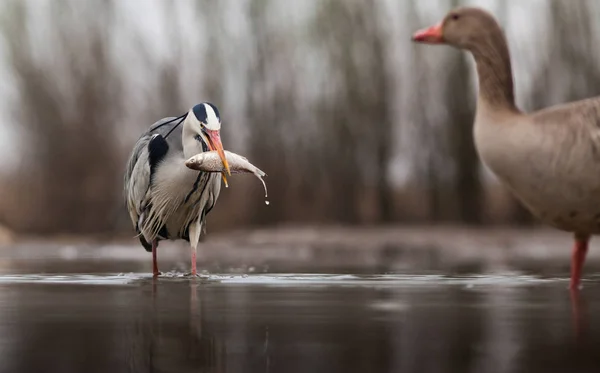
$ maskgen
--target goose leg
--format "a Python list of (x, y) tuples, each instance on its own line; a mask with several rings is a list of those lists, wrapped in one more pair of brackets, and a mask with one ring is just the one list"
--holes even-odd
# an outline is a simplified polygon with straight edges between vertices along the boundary
[(580, 286), (580, 282), (582, 269), (585, 259), (588, 248), (589, 236), (585, 235), (579, 235), (575, 234), (575, 243), (573, 249), (572, 255), (571, 270), (571, 275), (570, 290), (578, 290)]
[(158, 239), (157, 241), (156, 239), (152, 241), (152, 249), (153, 269), (153, 277), (157, 277), (160, 273), (158, 269), (157, 261), (157, 257)]

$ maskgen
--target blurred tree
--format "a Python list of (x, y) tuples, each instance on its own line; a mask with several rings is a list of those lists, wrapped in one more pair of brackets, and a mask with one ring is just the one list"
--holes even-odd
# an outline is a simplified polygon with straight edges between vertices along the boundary
[(333, 210), (337, 212), (335, 219), (347, 223), (359, 222), (358, 199), (365, 197), (365, 186), (371, 184), (376, 186), (379, 220), (386, 221), (391, 219), (393, 209), (390, 183), (388, 179), (388, 169), (392, 143), (392, 126), (390, 112), (391, 81), (386, 62), (385, 36), (378, 22), (380, 8), (377, 2), (345, 1), (327, 0), (320, 3), (316, 15), (314, 31), (330, 72), (327, 83), (331, 93), (323, 98), (320, 116), (327, 125), (322, 125), (322, 158), (335, 190), (331, 193)]
[(374, 148), (376, 153), (375, 168), (375, 177), (377, 188), (377, 196), (380, 222), (388, 222), (392, 220), (394, 207), (393, 202), (393, 195), (388, 173), (393, 145), (393, 127), (391, 110), (392, 84), (395, 80), (391, 79), (392, 73), (388, 65), (388, 52), (386, 46), (391, 40), (386, 40), (381, 20), (385, 13), (380, 2), (375, 2), (369, 6), (366, 6), (363, 12), (366, 22), (370, 23), (369, 34), (364, 36), (369, 38), (368, 44), (371, 49), (371, 58), (367, 67), (372, 78), (371, 99), (369, 105), (374, 115), (371, 125), (374, 132)]
[(257, 200), (251, 209), (252, 220), (259, 224), (274, 223), (285, 218), (287, 209), (293, 211), (294, 201), (285, 204), (287, 190), (290, 184), (289, 174), (295, 171), (287, 161), (301, 155), (293, 154), (293, 147), (286, 147), (286, 137), (292, 136), (295, 132), (288, 132), (288, 124), (296, 117), (294, 104), (295, 98), (293, 87), (295, 86), (294, 73), (288, 69), (291, 65), (290, 53), (286, 47), (286, 35), (279, 30), (275, 30), (271, 21), (270, 12), (273, 2), (269, 0), (249, 1), (250, 38), (255, 47), (255, 52), (252, 56), (246, 82), (248, 103), (247, 110), (248, 125), (250, 129), (249, 140), (249, 150), (252, 160), (269, 174), (277, 175), (277, 178), (269, 179), (269, 198), (274, 202), (266, 209), (263, 200)]
[[(114, 13), (112, 1), (82, 4), (75, 1), (53, 1), (41, 21), (46, 23), (45, 40), (33, 40), (29, 3), (18, 1), (10, 2), (10, 15), (6, 13), (2, 23), (7, 42), (8, 56), (17, 80), (20, 103), (15, 114), (25, 139), (26, 150), (21, 173), (14, 176), (15, 199), (10, 209), (13, 226), (17, 229), (33, 232), (99, 232), (111, 227), (112, 211), (120, 202), (121, 160), (114, 144), (115, 129), (122, 100), (119, 79), (113, 74), (107, 33), (110, 28)], [(50, 56), (42, 56), (45, 50)]]
[[(413, 151), (414, 175), (413, 185), (418, 192), (419, 197), (423, 196), (425, 206), (423, 220), (436, 222), (444, 219), (444, 203), (445, 191), (450, 189), (443, 172), (447, 165), (447, 152), (445, 148), (447, 126), (434, 126), (434, 116), (427, 103), (433, 98), (430, 89), (430, 73), (426, 68), (426, 53), (430, 52), (424, 48), (413, 45), (412, 52), (407, 63), (410, 63), (411, 69), (410, 93), (404, 95), (409, 118), (414, 125), (410, 128), (414, 131), (413, 136), (417, 145)], [(406, 17), (413, 25), (410, 29), (418, 29), (421, 25), (417, 3), (412, 2), (406, 5)]]
[[(122, 170), (135, 136), (160, 117), (177, 114), (202, 98), (223, 106), (222, 112), (244, 115), (243, 127), (223, 125), (225, 143), (246, 148), (250, 159), (268, 173), (271, 205), (266, 208), (261, 198), (248, 198), (244, 180), (223, 194), (215, 220), (223, 227), (230, 227), (233, 208), (238, 224), (272, 224), (280, 221), (357, 223), (390, 221), (394, 217), (418, 216), (421, 222), (437, 221), (480, 222), (483, 204), (479, 162), (472, 139), (473, 104), (469, 65), (463, 52), (417, 47), (402, 56), (404, 46), (391, 38), (388, 17), (414, 24), (402, 29), (421, 27), (418, 17), (430, 10), (413, 1), (399, 4), (400, 14), (389, 14), (385, 2), (321, 0), (287, 6), (272, 0), (225, 1), (201, 0), (160, 3), (158, 23), (151, 26), (166, 38), (147, 33), (142, 21), (137, 32), (129, 24), (130, 8), (114, 1), (95, 3), (59, 0), (40, 7), (33, 1), (6, 0), (1, 17), (9, 66), (18, 85), (14, 117), (23, 138), (24, 158), (18, 172), (0, 186), (8, 197), (0, 201), (1, 212), (11, 227), (36, 232), (104, 232), (113, 225), (130, 228), (120, 195)], [(536, 108), (597, 94), (600, 89), (600, 75), (593, 46), (595, 30), (592, 18), (599, 10), (593, 1), (552, 2), (539, 9), (549, 9), (548, 53), (534, 70), (536, 77), (529, 104)], [(394, 132), (401, 133), (411, 149), (402, 151), (414, 165), (406, 189), (394, 189), (389, 180), (390, 158), (397, 143)], [(508, 205), (512, 222), (531, 222), (531, 215), (514, 198)], [(400, 210), (393, 205), (393, 199), (420, 198)], [(508, 18), (508, 3), (495, 2), (499, 18)], [(402, 120), (394, 123), (395, 105), (400, 105)], [(449, 8), (465, 1), (446, 0)], [(397, 54), (400, 64), (388, 65)], [(243, 20), (234, 26), (226, 23), (234, 19)], [(114, 219), (116, 209), (122, 219)], [(260, 187), (251, 181), (249, 188)]]

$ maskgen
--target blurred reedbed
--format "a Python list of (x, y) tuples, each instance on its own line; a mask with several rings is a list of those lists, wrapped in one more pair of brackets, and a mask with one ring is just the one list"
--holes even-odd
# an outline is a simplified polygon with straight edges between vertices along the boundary
[[(268, 174), (270, 206), (265, 206), (261, 188), (251, 175), (233, 176), (209, 219), (209, 231), (281, 224), (378, 224), (399, 223), (532, 224), (532, 218), (481, 166), (472, 141), (475, 83), (472, 62), (464, 53), (443, 48), (435, 50), (410, 46), (409, 33), (446, 13), (446, 9), (464, 3), (456, 0), (424, 1), (296, 0), (292, 1), (258, 0), (139, 1), (7, 0), (1, 5), (0, 24), (3, 40), (0, 56), (6, 79), (2, 120), (6, 145), (0, 185), (0, 223), (21, 234), (131, 234), (121, 192), (125, 161), (136, 138), (145, 128), (162, 117), (182, 114), (199, 101), (212, 101), (221, 109), (224, 148), (243, 155)], [(483, 6), (495, 13), (507, 31), (513, 53), (519, 105), (527, 110), (599, 94), (600, 80), (595, 42), (600, 34), (592, 20), (600, 13), (595, 1), (481, 1), (463, 2)]]

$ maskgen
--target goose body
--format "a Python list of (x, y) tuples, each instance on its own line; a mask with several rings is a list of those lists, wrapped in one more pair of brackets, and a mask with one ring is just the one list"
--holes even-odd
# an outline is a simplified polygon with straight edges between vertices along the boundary
[(600, 234), (600, 97), (596, 97), (554, 106), (530, 113), (524, 113), (515, 105), (512, 71), (508, 47), (504, 33), (492, 15), (481, 9), (470, 7), (461, 7), (449, 12), (439, 24), (413, 34), (413, 41), (432, 44), (447, 44), (472, 53), (476, 63), (479, 88), (473, 134), (478, 153), (483, 162), (512, 193), (541, 221), (560, 230), (573, 232), (575, 240), (571, 268), (571, 289), (578, 289), (590, 235)]
[(600, 233), (600, 110), (600, 99), (590, 99), (539, 111), (531, 114), (514, 113), (497, 117), (488, 113), (478, 111), (474, 128), (474, 139), (479, 154), (483, 162), (518, 199), (538, 218), (543, 222), (559, 229), (584, 235)]

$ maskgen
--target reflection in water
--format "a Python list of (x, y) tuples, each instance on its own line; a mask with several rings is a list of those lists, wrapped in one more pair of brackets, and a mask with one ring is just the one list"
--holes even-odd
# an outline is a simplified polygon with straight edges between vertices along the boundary
[[(116, 277), (106, 276), (105, 280), (73, 276), (81, 281), (42, 275), (33, 281), (0, 279), (0, 345), (3, 371), (18, 372), (199, 372), (514, 372), (595, 371), (600, 363), (597, 347), (600, 340), (600, 323), (585, 323), (577, 316), (582, 309), (570, 308), (566, 281), (497, 276), (495, 281), (478, 277), (425, 277), (409, 279), (403, 276), (362, 276), (259, 275), (246, 277), (221, 277), (210, 280), (132, 278), (120, 283)], [(600, 314), (599, 285), (589, 281), (575, 304), (586, 305), (588, 315)]]
[(151, 309), (139, 317), (139, 328), (145, 330), (129, 341), (133, 349), (130, 355), (141, 357), (148, 356), (148, 359), (141, 359), (145, 364), (141, 366), (137, 365), (131, 367), (131, 371), (169, 371), (174, 368), (180, 371), (195, 371), (199, 368), (208, 369), (212, 372), (220, 372), (225, 371), (225, 351), (223, 347), (209, 331), (204, 331), (204, 321), (201, 300), (199, 296), (199, 284), (196, 280), (181, 282), (174, 285), (153, 278), (142, 281), (139, 285), (143, 288), (151, 285), (152, 291)]
[(579, 341), (582, 337), (582, 333), (585, 331), (587, 322), (586, 318), (585, 309), (586, 308), (584, 303), (579, 289), (570, 289), (571, 302), (573, 323), (573, 327), (575, 331), (575, 335)]

